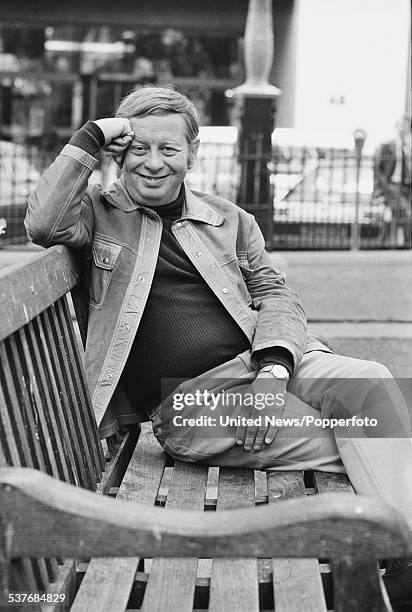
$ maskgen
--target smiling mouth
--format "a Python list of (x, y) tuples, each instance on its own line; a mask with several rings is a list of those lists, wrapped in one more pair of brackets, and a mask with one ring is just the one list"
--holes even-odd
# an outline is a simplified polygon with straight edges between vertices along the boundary
[(147, 180), (151, 182), (154, 182), (167, 178), (168, 175), (160, 176), (152, 176), (140, 174), (138, 175)]

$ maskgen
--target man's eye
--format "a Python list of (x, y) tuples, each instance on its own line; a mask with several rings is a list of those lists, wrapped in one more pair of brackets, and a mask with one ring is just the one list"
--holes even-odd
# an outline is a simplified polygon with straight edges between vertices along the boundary
[(134, 146), (130, 148), (130, 151), (137, 154), (140, 154), (146, 151), (145, 147), (141, 146)]
[(165, 146), (163, 147), (163, 151), (164, 151), (168, 154), (172, 154), (176, 152), (176, 149), (172, 147)]

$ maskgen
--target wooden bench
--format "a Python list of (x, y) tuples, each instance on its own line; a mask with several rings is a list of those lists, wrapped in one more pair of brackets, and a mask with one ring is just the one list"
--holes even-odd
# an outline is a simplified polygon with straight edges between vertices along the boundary
[[(28, 263), (9, 267), (0, 273), (0, 582), (3, 610), (14, 597), (16, 609), (94, 611), (142, 610), (183, 612), (188, 610), (298, 612), (391, 610), (386, 595), (382, 595), (376, 560), (408, 555), (408, 526), (396, 512), (378, 501), (354, 495), (347, 477), (325, 473), (265, 472), (241, 469), (221, 469), (174, 461), (163, 453), (147, 424), (101, 443), (82, 370), (82, 354), (70, 312), (68, 294), (78, 291), (79, 275), (75, 260), (65, 247), (55, 247), (34, 256)], [(84, 332), (85, 313), (78, 307), (77, 316), (80, 328)], [(17, 594), (31, 593), (20, 607)]]

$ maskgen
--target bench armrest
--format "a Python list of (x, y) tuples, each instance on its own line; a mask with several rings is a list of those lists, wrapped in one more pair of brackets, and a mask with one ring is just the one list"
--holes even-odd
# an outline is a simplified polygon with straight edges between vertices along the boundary
[(4, 540), (7, 559), (18, 557), (85, 556), (239, 557), (312, 557), (341, 558), (349, 556), (365, 559), (409, 556), (412, 550), (409, 528), (404, 518), (393, 508), (373, 498), (335, 493), (287, 500), (275, 505), (225, 511), (218, 513), (165, 509), (108, 498), (57, 480), (36, 470), (25, 468), (0, 468), (0, 542)]

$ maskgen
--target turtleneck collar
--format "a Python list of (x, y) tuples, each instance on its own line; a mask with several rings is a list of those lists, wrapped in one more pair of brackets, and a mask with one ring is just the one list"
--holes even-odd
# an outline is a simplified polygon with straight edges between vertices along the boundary
[(178, 195), (176, 199), (169, 203), (159, 206), (153, 206), (145, 205), (145, 208), (149, 208), (158, 214), (162, 218), (171, 218), (176, 219), (180, 217), (182, 212), (183, 205), (185, 198), (185, 189), (183, 184), (182, 184)]

